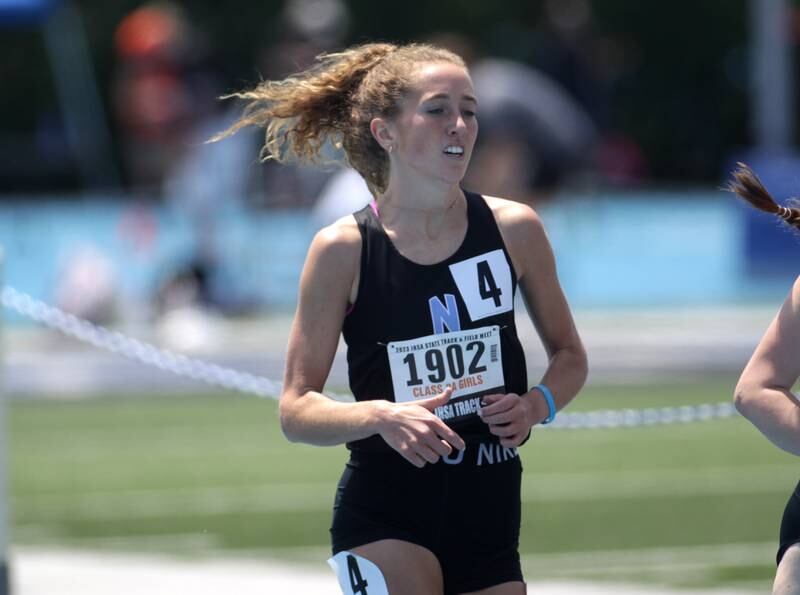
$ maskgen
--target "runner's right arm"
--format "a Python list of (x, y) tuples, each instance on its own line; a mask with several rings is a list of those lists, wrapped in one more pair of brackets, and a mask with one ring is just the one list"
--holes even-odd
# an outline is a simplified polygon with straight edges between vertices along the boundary
[(440, 456), (451, 454), (452, 448), (464, 449), (464, 441), (431, 411), (448, 401), (450, 392), (414, 403), (398, 404), (382, 399), (352, 403), (337, 402), (321, 393), (333, 361), (347, 308), (354, 290), (360, 265), (361, 236), (354, 219), (346, 218), (318, 232), (312, 242), (301, 277), (298, 304), (288, 341), (287, 360), (280, 404), (280, 419), (282, 430), (289, 440), (318, 445), (333, 445), (365, 438), (377, 434), (414, 465), (421, 467), (427, 462), (436, 462)]
[(735, 391), (735, 402), (737, 409), (759, 429), (769, 440), (782, 449), (800, 456), (800, 403), (791, 390), (800, 375), (800, 277), (798, 277), (790, 294), (758, 345), (740, 378)]

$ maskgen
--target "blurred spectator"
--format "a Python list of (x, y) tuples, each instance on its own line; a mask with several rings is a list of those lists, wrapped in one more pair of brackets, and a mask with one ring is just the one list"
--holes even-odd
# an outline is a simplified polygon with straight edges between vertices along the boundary
[[(259, 51), (257, 57), (262, 77), (266, 80), (279, 80), (309, 67), (317, 55), (338, 49), (346, 35), (350, 20), (346, 4), (341, 0), (288, 0), (273, 29), (264, 37), (271, 42)], [(260, 194), (266, 207), (301, 208), (312, 206), (331, 173), (324, 168), (299, 165), (282, 166), (268, 160), (260, 167)], [(253, 147), (260, 147), (263, 142), (260, 131), (252, 130)]]
[[(205, 142), (215, 134), (228, 128), (237, 117), (241, 107), (236, 104), (205, 120), (186, 144), (190, 149), (179, 161), (165, 184), (165, 195), (204, 227), (215, 220), (220, 211), (229, 208), (288, 208), (309, 207), (313, 202), (331, 173), (316, 167), (300, 166), (279, 166), (269, 161), (260, 164), (252, 157), (263, 142), (259, 129), (245, 130), (223, 142), (209, 144)], [(277, 20), (263, 36), (270, 43), (258, 49), (255, 55), (261, 77), (266, 80), (278, 80), (309, 66), (317, 54), (335, 49), (345, 34), (349, 20), (346, 6), (339, 0), (290, 0)]]
[[(176, 211), (190, 221), (194, 235), (192, 257), (168, 275), (159, 288), (155, 308), (163, 317), (167, 311), (192, 306), (225, 314), (236, 314), (249, 311), (256, 305), (252, 296), (244, 295), (227, 281), (225, 271), (220, 269), (218, 227), (227, 212), (258, 208), (301, 208), (310, 206), (331, 174), (316, 167), (300, 166), (281, 166), (269, 161), (262, 163), (253, 158), (263, 142), (261, 130), (245, 130), (219, 143), (207, 143), (207, 139), (228, 128), (242, 108), (235, 100), (233, 107), (217, 101), (221, 109), (215, 114), (208, 114), (182, 139), (187, 151), (177, 156), (163, 181), (163, 194)], [(332, 49), (343, 35), (348, 21), (346, 8), (340, 0), (289, 0), (272, 30), (263, 36), (270, 44), (257, 50), (256, 57), (261, 76), (267, 80), (284, 78), (289, 74), (307, 67), (320, 52)]]
[(534, 37), (533, 60), (537, 68), (559, 84), (580, 104), (598, 125), (603, 126), (608, 122), (608, 98), (604, 84), (594, 64), (596, 58), (591, 54), (595, 48), (595, 35), (593, 30), (592, 9), (589, 0), (546, 0), (543, 4), (543, 17)]
[(592, 120), (597, 128), (597, 140), (593, 157), (597, 173), (605, 180), (617, 184), (639, 183), (647, 173), (647, 166), (643, 151), (635, 140), (614, 127), (611, 116), (611, 88), (631, 61), (636, 61), (636, 52), (627, 50), (619, 40), (607, 35), (599, 35), (595, 32), (591, 3), (587, 0), (546, 0), (543, 4), (543, 18), (534, 35), (531, 61), (536, 67), (564, 89)]
[[(165, 199), (175, 209), (176, 214), (189, 222), (193, 236), (188, 261), (167, 274), (156, 291), (153, 307), (155, 316), (160, 319), (170, 311), (197, 307), (205, 310), (221, 305), (215, 299), (218, 294), (212, 291), (214, 277), (218, 275), (216, 233), (220, 212), (240, 196), (236, 188), (229, 188), (230, 176), (226, 177), (225, 161), (203, 150), (203, 142), (211, 133), (211, 124), (217, 119), (219, 83), (212, 67), (211, 54), (200, 33), (188, 20), (179, 5), (166, 1), (145, 3), (131, 12), (118, 24), (114, 39), (118, 63), (113, 97), (121, 131), (124, 154), (131, 185), (138, 194)], [(147, 241), (146, 229), (136, 228), (137, 239)]]
[(191, 133), (214, 109), (218, 86), (216, 79), (207, 61), (208, 53), (199, 33), (188, 21), (179, 5), (163, 0), (145, 4), (135, 9), (122, 20), (115, 31), (114, 40), (117, 61), (113, 93), (114, 110), (119, 124), (125, 161), (130, 183), (135, 189), (158, 196), (165, 179), (184, 153)]
[(288, 0), (279, 17), (265, 35), (266, 39), (273, 40), (271, 44), (263, 46), (258, 59), (264, 78), (270, 80), (279, 80), (310, 66), (316, 56), (323, 52), (338, 48), (346, 36), (350, 23), (349, 11), (343, 0)]
[(465, 185), (479, 191), (527, 202), (536, 202), (570, 179), (577, 179), (592, 165), (591, 157), (596, 141), (596, 128), (589, 116), (559, 84), (530, 66), (510, 60), (482, 59), (471, 65), (470, 69), (479, 103), (480, 132)]
[(96, 245), (84, 244), (76, 247), (68, 256), (59, 277), (55, 291), (55, 300), (58, 307), (67, 312), (96, 324), (106, 325), (113, 322), (116, 314), (118, 286), (117, 277), (113, 262)]
[(208, 273), (208, 268), (198, 263), (190, 263), (168, 275), (157, 289), (156, 296), (156, 310), (159, 315), (171, 310), (184, 308), (196, 305), (205, 308), (213, 305), (209, 284)]

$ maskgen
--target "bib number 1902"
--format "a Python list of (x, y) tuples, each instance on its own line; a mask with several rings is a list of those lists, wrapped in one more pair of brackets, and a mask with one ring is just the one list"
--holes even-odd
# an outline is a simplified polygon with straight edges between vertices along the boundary
[[(482, 355), (485, 350), (485, 344), (479, 341), (471, 341), (462, 349), (462, 344), (450, 344), (443, 351), (438, 348), (427, 349), (424, 353), (424, 360), (427, 378), (430, 382), (437, 383), (443, 382), (448, 376), (452, 379), (459, 379), (465, 375), (465, 350), (469, 364), (466, 370), (467, 374), (476, 374), (486, 371), (486, 365), (480, 365)], [(401, 360), (408, 366), (409, 378), (406, 383), (407, 386), (417, 386), (423, 384), (423, 380), (419, 375), (417, 367), (416, 353), (410, 353)]]

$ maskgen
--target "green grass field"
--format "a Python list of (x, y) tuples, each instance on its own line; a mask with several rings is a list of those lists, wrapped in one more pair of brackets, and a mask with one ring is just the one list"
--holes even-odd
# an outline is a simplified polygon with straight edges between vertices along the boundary
[[(332, 494), (346, 456), (345, 448), (318, 448), (287, 443), (278, 430), (276, 402), (227, 394), (193, 396), (119, 396), (71, 401), (11, 400), (9, 418), (11, 450), (10, 473), (14, 543), (193, 554), (250, 554), (308, 561), (322, 568), (326, 556)], [(538, 430), (521, 452), (524, 464), (522, 555), (529, 579), (559, 578), (650, 582), (692, 587), (732, 585), (767, 591), (774, 571), (774, 551), (782, 508), (800, 474), (796, 459), (774, 448), (745, 421), (739, 418), (690, 424), (613, 430)], [(654, 407), (729, 400), (733, 379), (664, 386), (630, 385), (586, 389), (570, 407), (569, 411), (627, 407)]]

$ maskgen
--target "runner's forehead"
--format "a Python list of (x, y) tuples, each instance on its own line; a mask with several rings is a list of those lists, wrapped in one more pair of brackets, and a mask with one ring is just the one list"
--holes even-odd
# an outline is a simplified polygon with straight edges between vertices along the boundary
[[(443, 91), (438, 91), (440, 92), (426, 93), (422, 95), (421, 101), (425, 102), (429, 101), (440, 100), (438, 99), (448, 100), (451, 98), (451, 94)], [(467, 103), (471, 103), (477, 106), (477, 100), (475, 96), (469, 93), (462, 93), (460, 96), (460, 100)]]
[(474, 103), (478, 101), (474, 89), (472, 81), (467, 71), (461, 66), (450, 63), (431, 63), (423, 66), (416, 71), (411, 86), (411, 93), (421, 101), (427, 101), (435, 97), (440, 99), (444, 97), (453, 98)]

